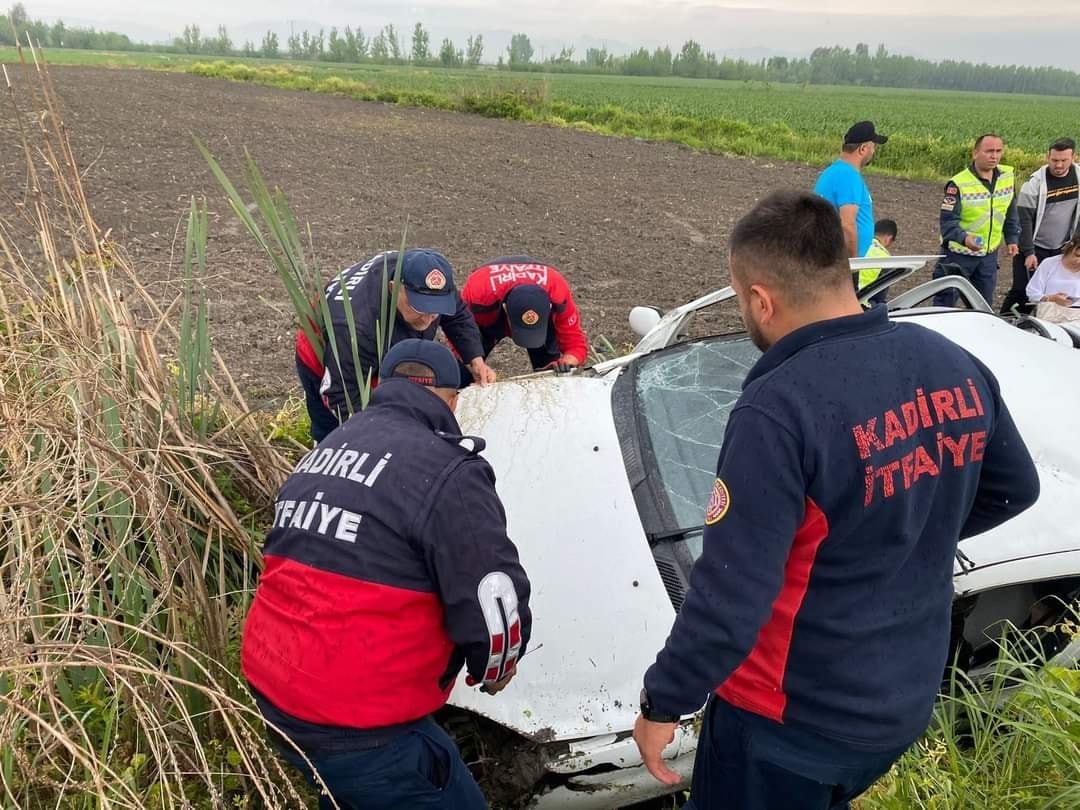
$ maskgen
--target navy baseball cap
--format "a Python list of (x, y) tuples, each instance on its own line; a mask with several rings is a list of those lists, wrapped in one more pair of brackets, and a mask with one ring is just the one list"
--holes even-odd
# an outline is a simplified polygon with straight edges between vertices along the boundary
[(408, 303), (416, 310), (425, 314), (452, 315), (457, 311), (457, 295), (451, 265), (443, 255), (435, 251), (427, 249), (409, 249), (404, 256), (401, 271), (403, 284)]
[(882, 134), (876, 132), (875, 126), (872, 121), (861, 121), (851, 126), (845, 135), (844, 144), (860, 144), (868, 142), (873, 142), (880, 145), (884, 144), (888, 141), (888, 137)]
[(511, 288), (504, 301), (512, 339), (518, 345), (525, 348), (538, 348), (546, 344), (549, 320), (552, 304), (547, 292), (543, 287), (533, 284), (522, 284)]
[[(395, 343), (385, 355), (380, 366), (380, 379), (384, 381), (393, 377), (401, 377), (428, 387), (459, 389), (462, 381), (458, 362), (448, 348), (431, 340), (411, 338)], [(395, 374), (398, 367), (405, 363), (415, 363), (431, 369), (431, 375)]]

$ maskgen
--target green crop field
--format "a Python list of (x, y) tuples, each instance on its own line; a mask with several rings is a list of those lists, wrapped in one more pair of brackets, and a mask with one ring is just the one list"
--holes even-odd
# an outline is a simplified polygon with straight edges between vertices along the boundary
[[(189, 56), (153, 54), (105, 54), (59, 50), (46, 53), (53, 62), (183, 70), (201, 75), (415, 106), (424, 106), (555, 124), (609, 134), (679, 142), (697, 148), (738, 155), (768, 157), (821, 164), (834, 157), (843, 131), (855, 120), (870, 118), (892, 139), (880, 152), (874, 169), (904, 177), (939, 179), (952, 175), (965, 161), (975, 134), (998, 131), (1007, 139), (1007, 161), (1022, 171), (1038, 166), (1050, 140), (1071, 133), (1080, 116), (1080, 98), (732, 82), (713, 80), (569, 74), (513, 73), (491, 69), (466, 70), (363, 64), (299, 63), (260, 59), (201, 61)], [(0, 61), (12, 61), (14, 51), (0, 48)]]

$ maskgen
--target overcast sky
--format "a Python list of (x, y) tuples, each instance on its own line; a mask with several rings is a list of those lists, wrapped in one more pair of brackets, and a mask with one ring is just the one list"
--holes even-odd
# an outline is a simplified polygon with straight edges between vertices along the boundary
[[(138, 0), (24, 0), (30, 16), (122, 31), (140, 39), (163, 40), (180, 32), (187, 23), (197, 23), (206, 33), (225, 23), (234, 42), (257, 41), (269, 27), (278, 31), (357, 26), (371, 33), (390, 21), (408, 32), (418, 20), (430, 31), (433, 44), (448, 36), (458, 40), (473, 32), (485, 34), (486, 58), (493, 60), (514, 30), (529, 33), (537, 52), (574, 44), (580, 53), (589, 45), (605, 44), (616, 53), (633, 46), (669, 44), (677, 49), (685, 39), (695, 38), (709, 50), (754, 58), (771, 53), (805, 56), (816, 45), (883, 42), (890, 50), (933, 59), (955, 58), (996, 63), (1046, 64), (1080, 70), (1080, 49), (1074, 45), (1080, 26), (1080, 4), (1071, 0), (1039, 7), (1026, 17), (1016, 16), (1017, 0), (978, 0), (974, 3), (943, 3), (939, 0), (737, 0), (726, 2), (689, 2), (685, 0), (537, 0), (499, 3), (494, 0), (425, 0), (421, 2), (318, 0)], [(936, 16), (943, 7), (949, 8), (950, 17)]]

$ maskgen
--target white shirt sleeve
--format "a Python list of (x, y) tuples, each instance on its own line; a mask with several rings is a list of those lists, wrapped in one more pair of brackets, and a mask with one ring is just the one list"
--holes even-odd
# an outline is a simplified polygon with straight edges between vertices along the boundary
[(1030, 303), (1037, 303), (1041, 301), (1045, 294), (1045, 289), (1046, 281), (1050, 268), (1050, 261), (1049, 259), (1041, 263), (1030, 279), (1026, 287), (1026, 295)]

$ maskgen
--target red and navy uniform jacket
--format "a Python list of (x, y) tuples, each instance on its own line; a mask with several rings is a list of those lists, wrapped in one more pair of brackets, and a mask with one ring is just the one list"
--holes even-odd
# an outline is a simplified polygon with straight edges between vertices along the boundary
[(957, 541), (998, 525), (1033, 504), (1040, 490), (1036, 471), (990, 371), (962, 349), (928, 328), (890, 322), (883, 306), (864, 313), (813, 324), (792, 332), (769, 349), (752, 369), (726, 427), (712, 496), (706, 510), (703, 552), (692, 571), (688, 593), (665, 646), (644, 681), (656, 712), (676, 716), (697, 711), (711, 691), (737, 707), (776, 722), (797, 726), (863, 750), (885, 751), (909, 744), (925, 731), (946, 665)]
[(528, 256), (512, 256), (495, 259), (471, 272), (460, 294), (482, 330), (505, 319), (503, 304), (509, 291), (519, 284), (535, 284), (545, 289), (552, 304), (551, 318), (560, 352), (574, 356), (581, 364), (588, 358), (588, 341), (581, 325), (580, 316), (567, 281), (557, 269)]
[[(397, 251), (389, 251), (349, 267), (327, 285), (325, 294), (330, 316), (330, 334), (324, 331), (323, 337), (326, 348), (320, 358), (301, 329), (296, 332), (296, 356), (311, 372), (323, 377), (322, 393), (328, 406), (339, 411), (345, 411), (347, 401), (351, 401), (353, 410), (359, 410), (361, 385), (371, 369), (374, 383), (378, 368), (376, 329), (382, 298), (381, 282), (391, 277), (396, 269)], [(408, 337), (434, 340), (437, 329), (441, 327), (448, 340), (461, 357), (471, 360), (484, 355), (477, 325), (459, 293), (454, 292), (458, 308), (452, 316), (439, 316), (433, 324), (423, 331), (412, 328), (395, 312), (393, 331), (383, 350)], [(342, 285), (346, 288), (354, 322), (360, 367), (356, 368), (354, 359)], [(337, 345), (337, 359), (332, 348), (331, 342)]]
[(513, 670), (530, 637), (529, 582), (506, 530), (505, 513), (495, 490), (493, 470), (480, 455), (461, 446), (458, 424), (448, 406), (432, 392), (406, 379), (389, 379), (374, 392), (368, 408), (345, 423), (299, 462), (277, 496), (274, 521), (264, 547), (265, 566), (244, 628), (241, 655), (243, 674), (259, 696), (289, 718), (292, 731), (311, 723), (309, 738), (326, 729), (377, 729), (413, 721), (443, 707), (462, 665), (476, 681), (495, 682)]

